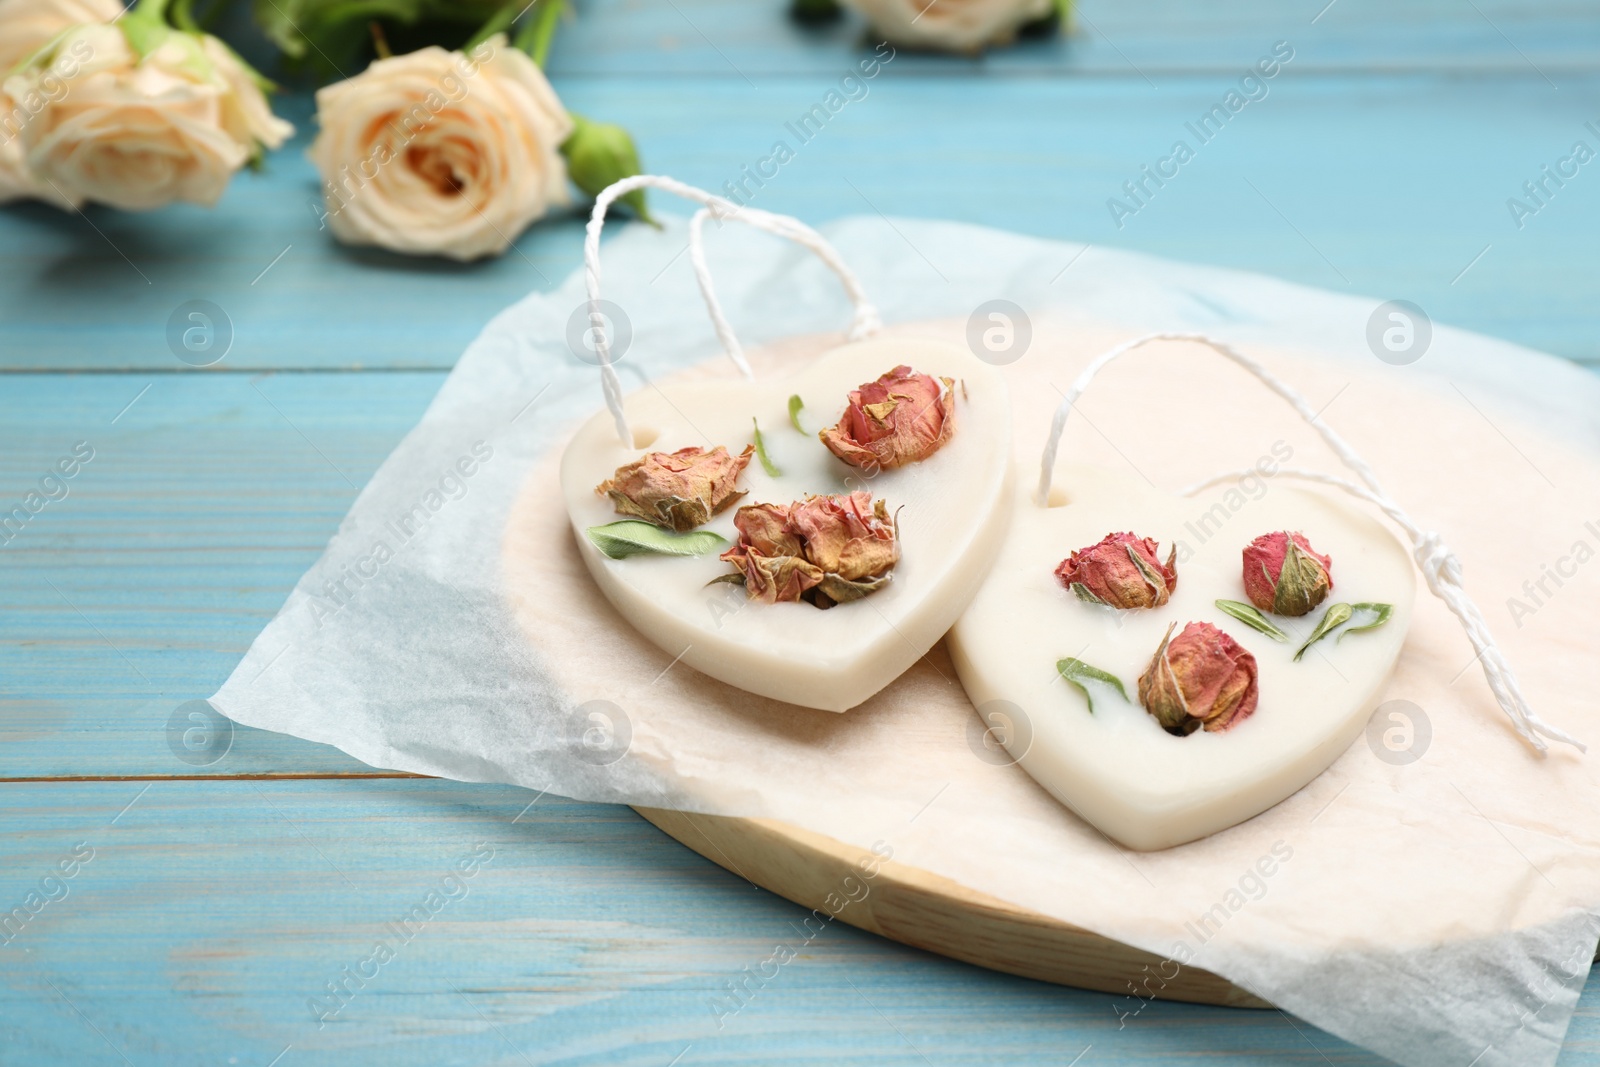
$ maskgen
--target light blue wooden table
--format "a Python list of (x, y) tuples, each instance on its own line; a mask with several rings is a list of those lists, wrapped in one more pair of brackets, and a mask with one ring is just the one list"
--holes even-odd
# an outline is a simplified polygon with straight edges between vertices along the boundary
[[(627, 810), (377, 772), (327, 748), (241, 729), (220, 761), (198, 766), (175, 757), (167, 726), (175, 707), (214, 691), (320, 548), (365, 480), (421, 412), (460, 351), (493, 312), (577, 267), (581, 229), (575, 216), (541, 225), (498, 262), (464, 267), (336, 248), (316, 226), (314, 175), (303, 158), (309, 100), (282, 101), (303, 135), (260, 175), (241, 177), (216, 212), (180, 208), (142, 217), (19, 206), (0, 211), (0, 502), (7, 508), (80, 441), (95, 458), (0, 554), (0, 911), (44, 885), (49, 902), (0, 947), (0, 1064), (672, 1064), (731, 1063), (1372, 1064), (1379, 1060), (1285, 1015), (1155, 1003), (1120, 1028), (1111, 998), (979, 971), (837, 926), (722, 1030), (707, 1002), (790, 931), (798, 910), (680, 848)], [(1260, 271), (1342, 291), (1417, 301), (1435, 318), (1600, 364), (1600, 308), (1595, 304), (1600, 162), (1584, 168), (1518, 229), (1505, 203), (1600, 123), (1600, 16), (1583, 0), (1252, 0), (1224, 5), (1087, 0), (1075, 35), (976, 60), (900, 55), (754, 201), (816, 222), (863, 211), (944, 217)], [(717, 189), (767, 153), (787, 122), (820, 98), (862, 53), (859, 24), (802, 33), (773, 4), (738, 0), (594, 0), (561, 38), (551, 75), (569, 107), (634, 129), (650, 168)], [(1105, 203), (1280, 40), (1296, 52), (1285, 73), (1119, 229)], [(236, 335), (226, 360), (204, 372), (178, 362), (164, 339), (168, 314), (189, 298), (221, 305)], [(370, 945), (475, 853), (478, 871), (374, 973)], [(1570, 1033), (1562, 1067), (1600, 1063), (1600, 991), (1590, 990)], [(72, 879), (41, 882), (75, 854)]]

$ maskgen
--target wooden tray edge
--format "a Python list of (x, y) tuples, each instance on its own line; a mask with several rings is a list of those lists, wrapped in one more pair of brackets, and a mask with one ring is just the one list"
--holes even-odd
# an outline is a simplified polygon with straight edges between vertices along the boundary
[[(1185, 965), (1168, 979), (1174, 964), (1161, 957), (962, 886), (941, 876), (776, 820), (733, 818), (636, 806), (640, 816), (683, 845), (737, 875), (806, 908), (830, 914), (854, 926), (895, 941), (997, 971), (1048, 982), (1144, 999), (1163, 999), (1235, 1007), (1268, 1008), (1272, 1005), (1215, 974)], [(876, 873), (867, 878), (861, 871), (876, 866)]]

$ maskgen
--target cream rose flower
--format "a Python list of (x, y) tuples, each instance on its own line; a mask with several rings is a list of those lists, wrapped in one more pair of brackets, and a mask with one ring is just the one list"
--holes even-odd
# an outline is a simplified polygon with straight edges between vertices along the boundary
[(524, 228), (553, 205), (568, 203), (566, 168), (559, 151), (574, 125), (539, 68), (498, 34), (466, 55), (433, 47), (373, 62), (364, 73), (318, 91), (317, 104), (321, 129), (309, 152), (322, 177), (328, 224), (337, 238), (350, 244), (375, 245), (410, 254), (437, 254), (464, 261), (503, 252)]
[[(252, 75), (230, 51), (212, 38), (151, 25), (142, 28), (149, 52), (140, 57), (124, 32), (132, 14), (119, 25), (87, 24), (68, 31), (51, 50), (5, 82), (5, 91), (17, 100), (42, 99), (42, 104), (20, 131), (27, 167), (59, 198), (75, 205), (87, 199), (130, 210), (154, 209), (178, 199), (210, 206), (219, 199), (234, 172), (262, 147), (277, 148), (294, 130), (289, 124), (272, 116)], [(59, 80), (53, 92), (45, 90), (50, 79)]]
[(0, 76), (7, 74), (20, 63), (68, 29), (80, 24), (112, 21), (123, 13), (123, 5), (115, 0), (0, 0)]
[[(0, 83), (15, 68), (68, 29), (85, 23), (108, 22), (118, 17), (124, 8), (116, 0), (0, 0)], [(0, 203), (21, 197), (39, 197), (62, 203), (62, 198), (32, 174), (26, 166), (20, 135), (22, 127), (42, 105), (44, 93), (31, 100), (14, 100), (0, 89)], [(41, 88), (46, 91), (59, 91), (52, 80)]]
[(1007, 43), (1022, 25), (1048, 16), (1055, 0), (841, 0), (845, 5), (857, 11), (870, 21), (878, 32), (891, 43), (908, 47), (972, 53), (988, 45)]

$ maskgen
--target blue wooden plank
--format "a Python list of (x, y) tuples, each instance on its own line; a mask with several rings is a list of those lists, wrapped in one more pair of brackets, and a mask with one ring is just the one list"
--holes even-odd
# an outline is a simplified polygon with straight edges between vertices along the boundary
[[(212, 761), (183, 760), (174, 755), (167, 728), (175, 708), (214, 692), (337, 527), (360, 487), (420, 415), (444, 376), (431, 373), (233, 375), (10, 375), (0, 378), (6, 416), (0, 423), (0, 505), (13, 524), (0, 535), (0, 778), (58, 775), (328, 773), (368, 769), (336, 751), (268, 733), (242, 730)], [(87, 454), (70, 479), (46, 478), (59, 461)], [(39, 512), (23, 523), (11, 515), (34, 491)]]
[[(649, 151), (679, 178), (722, 191), (785, 139), (797, 156), (754, 194), (754, 204), (816, 221), (852, 212), (954, 218), (1007, 229), (1261, 272), (1332, 290), (1414, 300), (1438, 319), (1583, 361), (1600, 360), (1592, 301), (1577, 265), (1597, 263), (1590, 234), (1600, 228), (1600, 184), (1581, 170), (1519, 229), (1505, 205), (1581, 139), (1600, 150), (1586, 96), (1554, 91), (1539, 80), (1510, 79), (1476, 83), (1429, 77), (1350, 79), (1283, 76), (1264, 100), (1250, 105), (1204, 145), (1190, 128), (1234, 83), (1216, 78), (1174, 78), (1152, 88), (1139, 81), (1003, 82), (982, 93), (960, 80), (898, 80), (891, 66), (864, 100), (849, 106), (804, 145), (783, 125), (806, 110), (826, 86), (739, 96), (717, 102), (718, 136), (676, 126), (678, 101), (670, 94), (637, 95), (610, 83), (576, 83), (566, 90), (571, 105), (650, 132)], [(1137, 213), (1113, 218), (1112, 197), (1135, 208), (1124, 187), (1167, 158), (1180, 139), (1195, 153), (1161, 189), (1148, 182)]]
[[(1564, 75), (1559, 93), (1535, 75), (1468, 80), (1437, 76), (1304, 77), (1291, 69), (1204, 146), (1185, 126), (1224, 97), (1237, 78), (1214, 75), (1079, 79), (905, 77), (892, 64), (816, 136), (803, 144), (785, 126), (823, 98), (832, 80), (798, 76), (753, 90), (719, 77), (557, 79), (571, 108), (624, 123), (638, 134), (648, 166), (721, 191), (785, 140), (796, 154), (755, 196), (755, 203), (817, 222), (863, 212), (947, 218), (1269, 273), (1299, 282), (1419, 303), (1435, 318), (1592, 363), (1600, 358), (1600, 331), (1586, 278), (1596, 254), (1588, 237), (1600, 222), (1600, 182), (1583, 167), (1519, 228), (1506, 205), (1581, 140), (1600, 149), (1600, 138), (1585, 127), (1600, 76)], [(576, 215), (536, 226), (504, 258), (468, 267), (335, 246), (314, 216), (315, 176), (300, 151), (309, 128), (300, 98), (302, 138), (272, 158), (266, 174), (240, 176), (215, 214), (185, 207), (139, 216), (91, 209), (87, 220), (37, 205), (0, 209), (0, 234), (13, 264), (0, 282), (0, 368), (186, 368), (168, 347), (165, 324), (180, 303), (202, 297), (225, 309), (236, 339), (220, 370), (277, 367), (448, 367), (491, 315), (533, 289), (546, 288), (578, 265), (581, 228)], [(1107, 202), (1165, 157), (1182, 138), (1197, 154), (1135, 214), (1114, 221)]]
[[(722, 190), (786, 140), (796, 157), (755, 195), (755, 202), (816, 221), (872, 211), (954, 219), (1263, 272), (1331, 288), (1418, 302), (1436, 318), (1588, 362), (1600, 359), (1600, 335), (1581, 266), (1595, 261), (1588, 235), (1600, 219), (1596, 182), (1583, 169), (1519, 227), (1506, 204), (1558, 163), (1580, 138), (1600, 148), (1588, 107), (1600, 78), (1563, 75), (1563, 92), (1532, 75), (1463, 82), (1444, 77), (1305, 77), (1291, 67), (1207, 145), (1186, 128), (1235, 83), (1220, 75), (1054, 80), (904, 77), (891, 63), (861, 98), (804, 144), (786, 127), (827, 93), (827, 78), (795, 76), (750, 94), (717, 77), (557, 80), (571, 108), (627, 123), (654, 169)], [(300, 150), (309, 132), (306, 98), (288, 106), (301, 119), (302, 139), (272, 157), (267, 174), (238, 178), (216, 214), (184, 207), (142, 215), (90, 209), (88, 221), (35, 204), (5, 208), (0, 223), (15, 265), (0, 285), (0, 368), (187, 368), (167, 345), (166, 322), (183, 301), (209, 298), (229, 315), (236, 339), (220, 370), (304, 366), (448, 366), (495, 311), (578, 267), (581, 230), (575, 213), (536, 227), (504, 258), (469, 267), (334, 246), (311, 209), (316, 179)], [(1180, 138), (1198, 153), (1135, 214), (1114, 220), (1107, 203), (1151, 166)]]
[[(1523, 3), (1513, 0), (1479, 0), (1474, 5), (1445, 0), (1253, 0), (1203, 6), (1176, 0), (1079, 0), (1073, 32), (1061, 37), (1030, 40), (978, 56), (907, 55), (906, 69), (935, 76), (995, 73), (1050, 77), (1106, 76), (1156, 79), (1173, 72), (1228, 73), (1253, 62), (1262, 46), (1287, 38), (1303, 49), (1302, 69), (1320, 71), (1436, 71), (1560, 75), (1592, 71), (1600, 54), (1600, 22), (1591, 6), (1569, 0)], [(864, 20), (852, 14), (824, 27), (801, 29), (788, 20), (785, 3), (701, 0), (656, 4), (598, 0), (580, 5), (578, 17), (564, 25), (550, 67), (557, 74), (629, 79), (662, 74), (720, 76), (762, 89), (787, 75), (838, 76), (844, 54), (873, 39)]]
[[(681, 1064), (1059, 1064), (1142, 1065), (1377, 1065), (1381, 1060), (1280, 1014), (1155, 1003), (1119, 1024), (1116, 998), (998, 975), (896, 945), (837, 923), (802, 944), (799, 908), (744, 883), (656, 832), (626, 809), (563, 801), (510, 788), (412, 781), (74, 783), (0, 784), (0, 905), (19, 905), (78, 848), (76, 874), (44, 885), (46, 902), (0, 946), (0, 1059), (8, 1063), (259, 1064)], [(801, 950), (736, 1013), (717, 1014), (713, 1004), (783, 942)], [(1600, 994), (1591, 988), (1561, 1064), (1566, 1067), (1600, 1064)], [(447, 882), (458, 861), (476, 859), (476, 873)]]

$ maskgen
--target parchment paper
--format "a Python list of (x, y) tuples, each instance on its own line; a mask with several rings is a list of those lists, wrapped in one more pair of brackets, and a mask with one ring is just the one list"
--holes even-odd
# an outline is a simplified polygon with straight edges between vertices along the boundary
[[(572, 545), (552, 466), (573, 426), (601, 406), (597, 370), (571, 353), (567, 326), (584, 295), (576, 273), (554, 293), (532, 296), (497, 317), (467, 351), (428, 412), (364, 490), (331, 543), (213, 701), (235, 721), (335, 745), (372, 765), (473, 781), (507, 782), (577, 798), (781, 819), (862, 847), (886, 840), (897, 859), (1162, 955), (1221, 975), (1333, 1033), (1408, 1065), (1553, 1064), (1600, 937), (1600, 783), (1594, 760), (1566, 750), (1537, 758), (1510, 732), (1452, 615), (1425, 594), (1388, 694), (1421, 709), (1408, 763), (1374, 732), (1294, 797), (1237, 828), (1164, 853), (1132, 853), (1110, 843), (994, 755), (941, 647), (872, 701), (841, 716), (758, 700), (684, 668), (629, 629), (592, 588)], [(1313, 399), (1421, 522), (1445, 534), (1535, 708), (1587, 741), (1600, 741), (1592, 678), (1600, 655), (1595, 606), (1600, 577), (1600, 380), (1551, 357), (1435, 324), (1427, 354), (1409, 367), (1381, 364), (1365, 340), (1376, 300), (1331, 295), (1263, 278), (948, 223), (849, 218), (825, 228), (895, 329), (965, 342), (968, 314), (1000, 297), (1027, 309), (1033, 342), (1007, 370), (1017, 411), (1016, 450), (1030, 475), (1059, 393), (1088, 358), (1112, 341), (1151, 329), (1202, 330), (1243, 345)], [(1063, 453), (1171, 489), (1291, 446), (1294, 465), (1339, 471), (1310, 430), (1243, 373), (1192, 348), (1140, 354), (1107, 372), (1077, 410)], [(769, 374), (835, 344), (848, 310), (834, 280), (802, 251), (732, 225), (710, 234), (710, 260), (732, 321)], [(683, 223), (659, 233), (635, 226), (605, 245), (606, 296), (625, 311), (633, 334), (620, 366), (628, 389), (702, 362), (692, 373), (725, 374), (686, 261)], [(1130, 994), (1111, 1007), (1132, 1026), (1144, 1001)], [(1246, 535), (1248, 501), (1230, 521)]]

